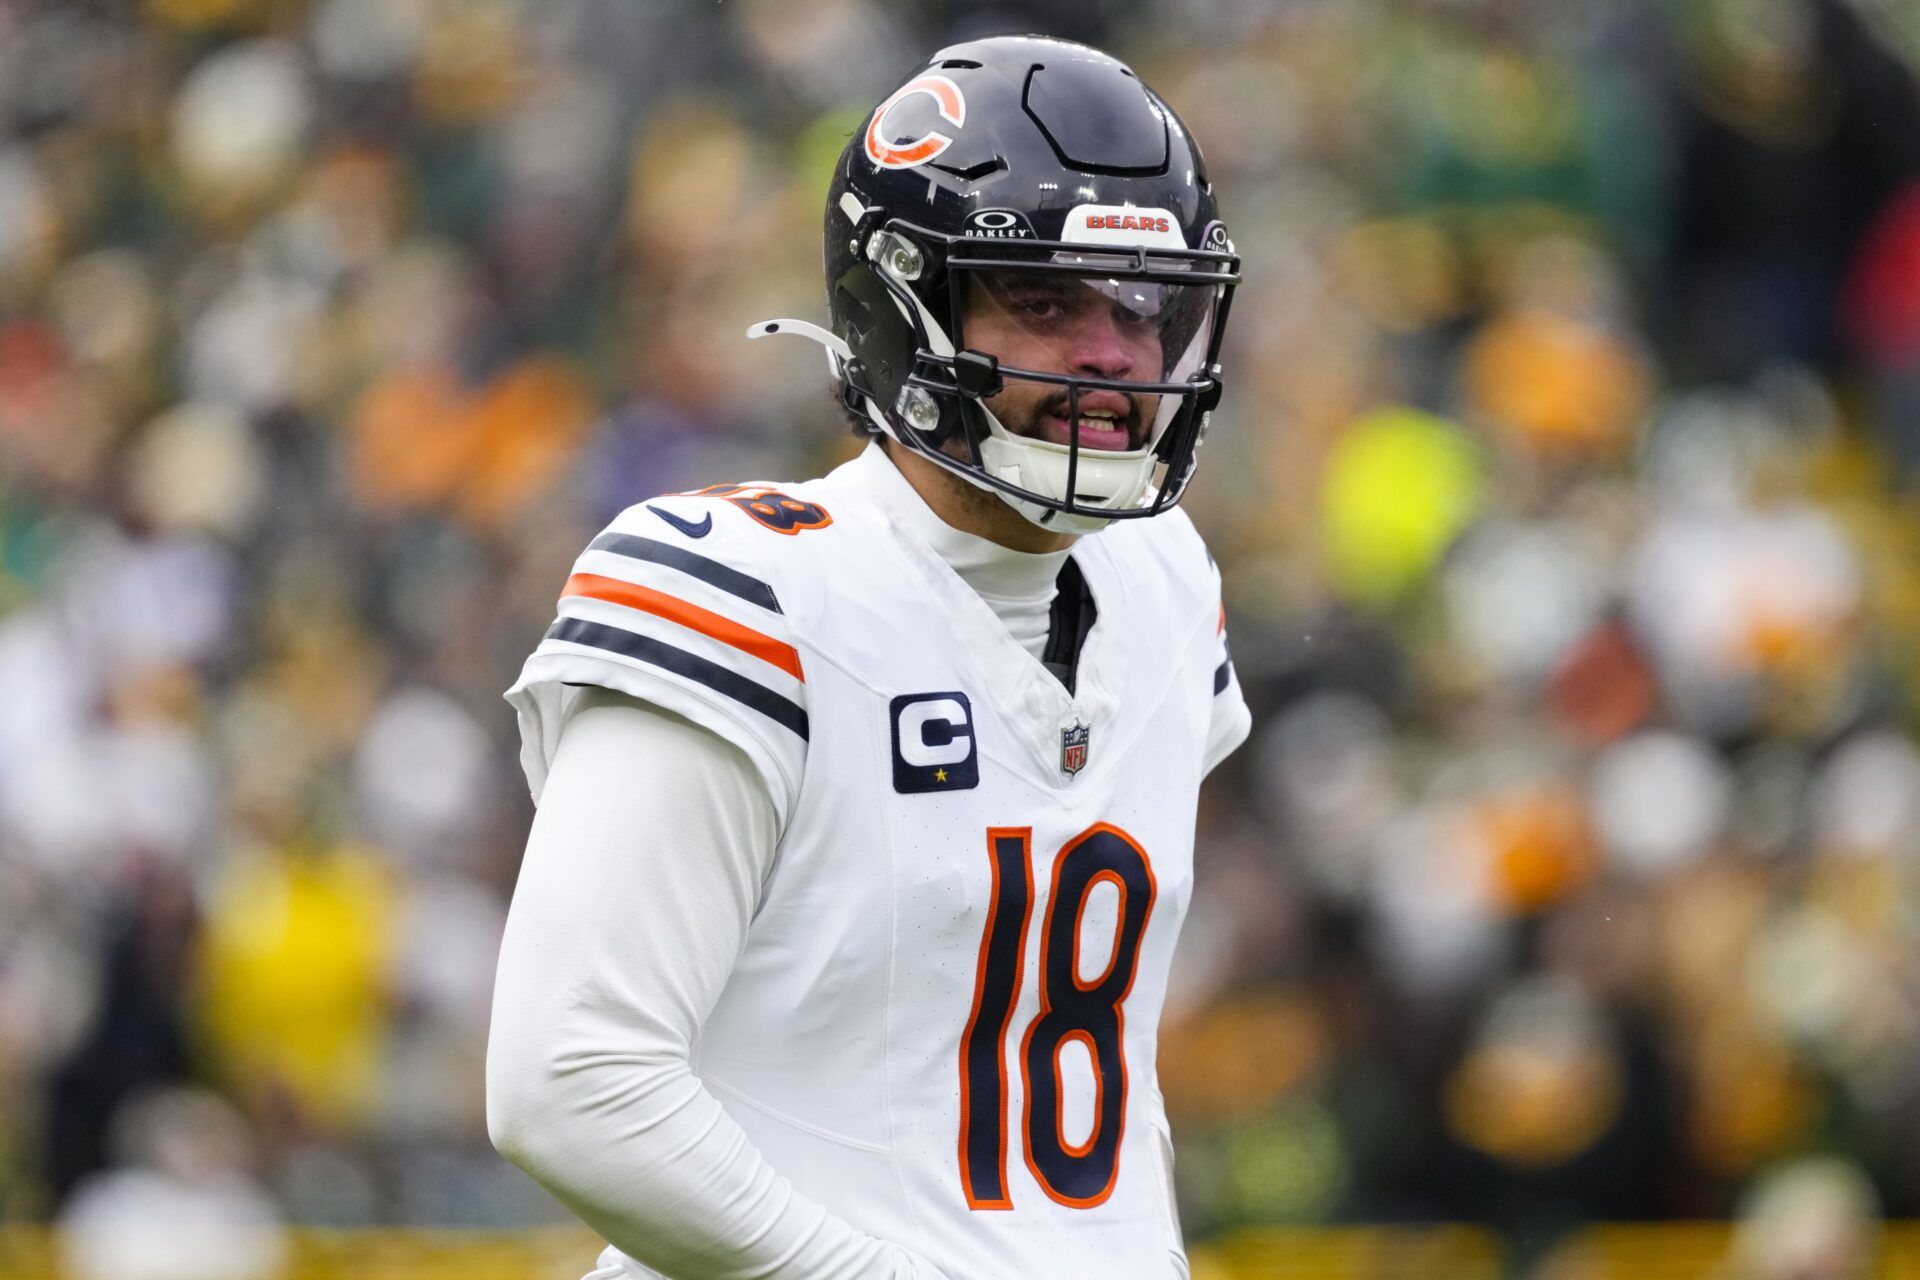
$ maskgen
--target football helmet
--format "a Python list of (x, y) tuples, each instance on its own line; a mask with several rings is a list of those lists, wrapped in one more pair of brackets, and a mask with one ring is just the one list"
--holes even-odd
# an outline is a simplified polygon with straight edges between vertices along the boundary
[(1153, 515), (1180, 500), (1221, 387), (1218, 353), (1239, 266), (1198, 148), (1176, 115), (1122, 63), (1090, 47), (1045, 37), (995, 37), (943, 48), (882, 101), (845, 147), (828, 194), (824, 240), (831, 332), (792, 319), (762, 322), (748, 334), (795, 333), (825, 344), (845, 404), (860, 419), (926, 458), (1001, 496), (1035, 524), (1084, 533), (1113, 520)]

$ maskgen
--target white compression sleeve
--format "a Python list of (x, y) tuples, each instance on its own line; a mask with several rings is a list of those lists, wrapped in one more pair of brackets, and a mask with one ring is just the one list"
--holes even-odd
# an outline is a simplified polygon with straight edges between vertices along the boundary
[(689, 1068), (688, 1054), (741, 949), (777, 839), (773, 802), (745, 754), (702, 727), (617, 695), (595, 691), (568, 720), (559, 740), (520, 872), (501, 952), (487, 1060), (487, 1118), (495, 1145), (626, 1255), (675, 1280), (938, 1280), (939, 1270), (907, 1249), (865, 1234), (798, 1193), (770, 1167)]

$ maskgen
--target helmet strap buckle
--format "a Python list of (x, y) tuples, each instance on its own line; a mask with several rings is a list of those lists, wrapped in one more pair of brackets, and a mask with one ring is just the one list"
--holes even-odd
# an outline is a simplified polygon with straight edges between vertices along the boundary
[(1222, 398), (1223, 390), (1219, 367), (1216, 363), (1209, 372), (1209, 386), (1196, 397), (1198, 412), (1202, 415), (1207, 415), (1217, 408)]
[(872, 393), (867, 384), (865, 366), (857, 359), (849, 359), (841, 367), (842, 376), (839, 382), (840, 399), (848, 410), (864, 418), (866, 401), (871, 397)]

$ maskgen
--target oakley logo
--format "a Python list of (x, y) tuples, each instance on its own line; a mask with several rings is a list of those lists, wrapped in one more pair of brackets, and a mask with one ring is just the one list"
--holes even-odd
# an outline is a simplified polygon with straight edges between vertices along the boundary
[(969, 215), (966, 224), (966, 234), (972, 237), (987, 239), (1004, 238), (1033, 238), (1034, 233), (1021, 214), (1010, 210), (981, 210)]
[(948, 77), (937, 75), (923, 75), (907, 83), (881, 104), (870, 121), (865, 137), (865, 151), (871, 161), (882, 168), (897, 169), (917, 167), (937, 157), (951, 145), (953, 138), (944, 133), (931, 130), (917, 137), (894, 142), (884, 128), (886, 118), (899, 105), (911, 97), (924, 95), (933, 99), (940, 117), (956, 129), (964, 125), (966, 112), (965, 99), (958, 86)]

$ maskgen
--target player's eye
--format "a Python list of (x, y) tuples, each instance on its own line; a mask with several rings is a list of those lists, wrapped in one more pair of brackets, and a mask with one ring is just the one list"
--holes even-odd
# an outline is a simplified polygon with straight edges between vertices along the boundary
[(1059, 282), (1038, 276), (1025, 276), (995, 282), (990, 288), (1004, 310), (1026, 323), (1057, 322), (1067, 317), (1070, 311), (1066, 289)]

